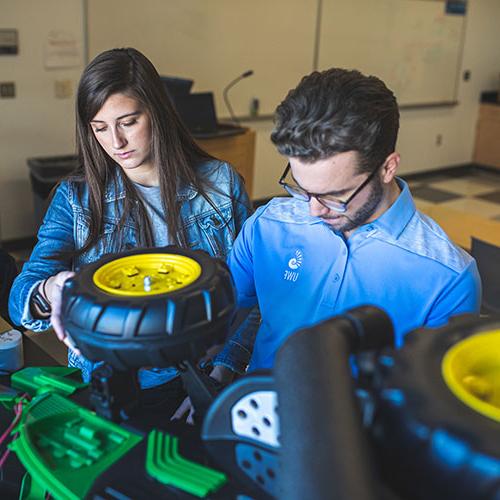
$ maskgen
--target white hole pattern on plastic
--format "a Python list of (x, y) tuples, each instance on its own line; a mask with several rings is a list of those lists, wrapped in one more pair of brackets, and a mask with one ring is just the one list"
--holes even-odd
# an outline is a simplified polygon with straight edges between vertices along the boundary
[(258, 442), (274, 447), (279, 447), (279, 420), (277, 412), (277, 397), (275, 391), (259, 391), (245, 395), (232, 407), (231, 412), (232, 430), (236, 435), (250, 438)]

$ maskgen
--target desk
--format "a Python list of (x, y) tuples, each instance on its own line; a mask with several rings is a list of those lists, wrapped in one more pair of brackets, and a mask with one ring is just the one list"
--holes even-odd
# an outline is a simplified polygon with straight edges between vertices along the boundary
[(420, 201), (416, 201), (417, 208), (430, 217), (442, 227), (452, 241), (466, 250), (470, 251), (472, 236), (494, 245), (500, 246), (500, 221), (486, 218), (472, 213), (468, 213), (437, 205), (427, 203)]
[[(52, 329), (43, 332), (37, 333), (30, 331), (23, 332), (23, 348), (24, 366), (56, 366), (67, 365), (67, 349), (65, 345), (57, 339)], [(0, 333), (10, 330), (14, 328), (0, 316)]]
[(250, 197), (252, 196), (255, 156), (255, 142), (256, 132), (247, 128), (244, 133), (232, 136), (219, 137), (208, 139), (196, 139), (197, 144), (208, 153), (216, 158), (226, 161), (232, 165), (244, 178), (247, 191)]
[(58, 340), (53, 330), (51, 328), (45, 331), (36, 333), (28, 330), (23, 333), (23, 343), (25, 362), (25, 366), (67, 366), (67, 349), (66, 345)]

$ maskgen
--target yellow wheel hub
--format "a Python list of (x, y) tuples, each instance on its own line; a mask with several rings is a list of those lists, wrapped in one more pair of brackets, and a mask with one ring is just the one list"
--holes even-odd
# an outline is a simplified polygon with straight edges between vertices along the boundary
[(464, 403), (478, 412), (500, 423), (500, 329), (471, 336), (456, 344), (448, 350), (443, 359), (442, 366), (443, 377), (450, 390)]
[(105, 264), (96, 271), (93, 276), (94, 284), (99, 288), (113, 295), (135, 297), (162, 294), (182, 289), (195, 281), (201, 274), (201, 267), (196, 261), (188, 257), (176, 254), (146, 253), (122, 257)]

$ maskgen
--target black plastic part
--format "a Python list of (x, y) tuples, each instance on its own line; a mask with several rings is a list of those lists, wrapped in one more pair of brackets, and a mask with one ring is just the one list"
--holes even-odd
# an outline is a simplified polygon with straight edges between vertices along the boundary
[(278, 352), (275, 363), (274, 374), (279, 406), (282, 450), (281, 454), (282, 466), (279, 478), (279, 491), (283, 498), (301, 500), (305, 498), (324, 499), (334, 498), (364, 500), (380, 498), (367, 439), (363, 431), (359, 406), (356, 399), (349, 361), (350, 352), (365, 348), (370, 349), (379, 348), (386, 344), (392, 332), (392, 326), (385, 312), (373, 307), (352, 309), (347, 315), (335, 317), (310, 328), (301, 330), (290, 337)]
[(91, 374), (90, 395), (90, 403), (98, 415), (116, 422), (126, 419), (138, 404), (140, 391), (136, 371), (134, 370), (121, 371), (115, 370), (106, 363), (97, 367)]
[(196, 420), (201, 422), (208, 409), (214, 400), (218, 392), (218, 388), (214, 380), (205, 374), (189, 361), (185, 361), (180, 365), (182, 378), (184, 387), (189, 396), (195, 412), (194, 417)]
[[(394, 346), (394, 329), (390, 317), (382, 310), (373, 306), (366, 305), (354, 308), (346, 312), (341, 316), (336, 317), (331, 320), (335, 322), (335, 332), (342, 332), (345, 336), (350, 339), (350, 349), (352, 353), (379, 350), (390, 346)], [(350, 321), (351, 326), (342, 326), (344, 320)]]
[[(149, 476), (145, 468), (147, 449), (147, 434), (144, 439), (129, 452), (100, 475), (92, 486), (86, 498), (94, 500), (120, 500), (131, 499), (135, 500), (178, 499), (193, 499), (198, 498), (180, 489), (163, 484)], [(179, 451), (181, 456), (187, 459), (209, 467), (216, 467), (204, 452), (195, 428), (179, 422), (166, 422), (159, 427), (172, 435), (176, 435), (179, 439)], [(230, 479), (223, 487), (208, 497), (214, 499), (236, 499), (238, 495), (247, 492)]]
[(403, 498), (413, 500), (445, 500), (466, 499), (499, 500), (500, 493), (500, 424), (468, 407), (453, 394), (445, 383), (441, 370), (443, 356), (456, 343), (476, 333), (500, 329), (500, 317), (481, 320), (470, 315), (454, 317), (447, 326), (430, 331), (422, 328), (409, 333), (406, 337), (404, 348), (395, 352), (387, 352), (380, 357), (376, 391), (377, 401), (375, 419), (372, 429), (377, 451), (378, 463), (385, 479)]
[[(108, 255), (82, 269), (74, 278), (67, 280), (63, 289), (62, 315), (65, 328), (83, 355), (92, 360), (102, 360), (119, 370), (149, 366), (161, 367), (172, 366), (184, 360), (196, 360), (203, 356), (208, 348), (224, 341), (234, 312), (235, 297), (232, 279), (225, 263), (201, 251), (195, 251), (169, 246), (170, 247), (135, 250), (118, 255)], [(199, 263), (202, 269), (201, 276), (191, 284), (181, 289), (169, 293), (139, 297), (122, 297), (106, 293), (93, 283), (93, 274), (98, 268), (111, 261), (121, 257), (137, 254), (158, 253), (162, 252), (190, 257)]]
[[(235, 479), (245, 487), (252, 498), (274, 498), (279, 497), (276, 489), (278, 472), (279, 448), (269, 446), (252, 438), (236, 434), (233, 426), (232, 409), (243, 397), (256, 392), (265, 391), (274, 391), (274, 379), (270, 373), (257, 373), (240, 378), (221, 392), (210, 408), (204, 418), (201, 435), (207, 450), (217, 463)], [(242, 458), (242, 452), (248, 452), (254, 459)], [(262, 473), (259, 468), (265, 468)]]

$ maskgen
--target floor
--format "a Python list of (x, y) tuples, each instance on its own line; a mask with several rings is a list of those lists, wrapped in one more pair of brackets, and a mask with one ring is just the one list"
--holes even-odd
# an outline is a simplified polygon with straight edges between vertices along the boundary
[(435, 219), (455, 242), (466, 249), (470, 249), (470, 238), (474, 236), (500, 246), (500, 170), (489, 169), (477, 167), (463, 167), (434, 173), (406, 176), (418, 209)]
[(423, 208), (433, 205), (449, 208), (462, 212), (473, 213), (485, 218), (500, 221), (500, 172), (488, 171), (478, 169), (467, 171), (458, 171), (455, 175), (445, 174), (428, 174), (420, 178), (409, 179), (410, 188), (417, 205)]

